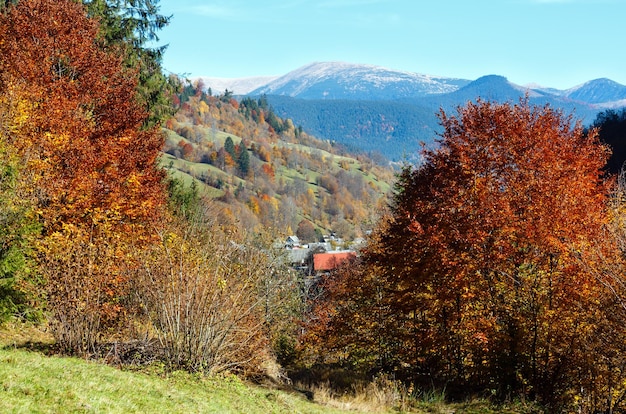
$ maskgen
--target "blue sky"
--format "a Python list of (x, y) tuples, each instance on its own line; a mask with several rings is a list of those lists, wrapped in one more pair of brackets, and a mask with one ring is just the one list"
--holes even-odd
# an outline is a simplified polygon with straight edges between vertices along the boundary
[(334, 61), (369, 64), (424, 74), (471, 79), (490, 74), (501, 75), (520, 85), (532, 83), (563, 89), (594, 79), (605, 77), (626, 85), (626, 0), (261, 0), (160, 0), (161, 14), (173, 15), (170, 25), (160, 33), (160, 43), (169, 45), (163, 62), (165, 70), (182, 75), (232, 78), (258, 76), (281, 75), (311, 62)]

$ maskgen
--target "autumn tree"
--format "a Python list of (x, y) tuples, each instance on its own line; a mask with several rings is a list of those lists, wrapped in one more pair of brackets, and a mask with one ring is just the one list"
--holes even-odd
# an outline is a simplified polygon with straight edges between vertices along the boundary
[[(153, 222), (158, 222), (164, 202), (163, 174), (156, 164), (164, 140), (157, 127), (145, 128), (148, 113), (136, 99), (137, 70), (126, 67), (122, 52), (102, 46), (97, 22), (88, 18), (82, 5), (69, 0), (22, 0), (0, 16), (0, 93), (3, 98), (17, 100), (26, 122), (13, 123), (10, 133), (2, 138), (24, 161), (22, 179), (28, 177), (43, 237), (37, 244), (37, 256), (46, 279), (48, 303), (52, 310), (53, 332), (70, 352), (91, 352), (95, 334), (124, 312), (119, 301), (124, 292), (125, 283), (122, 264), (132, 249), (131, 244), (139, 245), (150, 242)], [(79, 318), (86, 322), (81, 328)]]
[[(130, 68), (139, 68), (138, 97), (150, 115), (145, 122), (147, 126), (151, 126), (162, 121), (173, 114), (173, 107), (169, 98), (178, 86), (175, 78), (167, 77), (162, 73), (162, 58), (167, 46), (151, 47), (147, 44), (158, 42), (158, 32), (169, 24), (171, 17), (160, 14), (159, 0), (79, 0), (85, 7), (89, 17), (98, 20), (99, 26), (100, 40), (112, 47), (120, 48), (124, 55), (124, 65)], [(5, 0), (0, 3), (0, 11), (18, 3), (18, 0)]]
[[(579, 258), (591, 246), (602, 242), (608, 184), (601, 173), (609, 152), (598, 141), (596, 130), (584, 135), (582, 126), (553, 108), (531, 106), (526, 99), (517, 104), (469, 103), (451, 117), (442, 111), (439, 116), (444, 130), (437, 148), (423, 151), (424, 163), (416, 168), (406, 167), (398, 178), (396, 198), (390, 213), (364, 253), (364, 267), (376, 276), (361, 279), (369, 286), (353, 288), (376, 296), (369, 299), (375, 306), (368, 313), (383, 309), (385, 318), (376, 325), (386, 327), (377, 339), (383, 368), (396, 370), (415, 382), (446, 384), (449, 392), (490, 392), (503, 398), (521, 394), (556, 408), (576, 403), (579, 399), (600, 398), (593, 383), (607, 373), (596, 362), (617, 351), (598, 344), (596, 336), (610, 335), (618, 345), (623, 334), (623, 322), (607, 330), (605, 321), (618, 312), (618, 302)], [(330, 314), (341, 315), (326, 324), (334, 336), (353, 328), (362, 331), (367, 325), (361, 315), (368, 311), (357, 307), (359, 314), (349, 312), (356, 305), (347, 295), (337, 295), (342, 300)], [(327, 301), (333, 302), (332, 289)]]
[(317, 238), (314, 225), (308, 220), (304, 219), (299, 222), (297, 228), (296, 232), (296, 236), (303, 242), (312, 242), (317, 241)]

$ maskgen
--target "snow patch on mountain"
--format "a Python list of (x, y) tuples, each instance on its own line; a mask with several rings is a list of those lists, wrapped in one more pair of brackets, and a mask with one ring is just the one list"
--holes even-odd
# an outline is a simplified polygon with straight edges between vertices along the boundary
[(438, 77), (405, 71), (393, 70), (379, 66), (338, 62), (315, 62), (297, 69), (252, 92), (252, 94), (273, 94), (297, 97), (308, 94), (308, 98), (331, 96), (337, 98), (361, 97), (358, 92), (373, 93), (376, 100), (387, 96), (404, 97), (422, 96), (434, 94), (441, 94), (455, 91), (461, 86), (469, 82), (461, 79)]
[(256, 89), (273, 81), (279, 77), (277, 76), (263, 76), (239, 78), (221, 78), (201, 76), (196, 78), (191, 79), (193, 83), (201, 79), (204, 84), (204, 89), (207, 90), (211, 88), (213, 94), (223, 93), (227, 89), (237, 95), (245, 95)]

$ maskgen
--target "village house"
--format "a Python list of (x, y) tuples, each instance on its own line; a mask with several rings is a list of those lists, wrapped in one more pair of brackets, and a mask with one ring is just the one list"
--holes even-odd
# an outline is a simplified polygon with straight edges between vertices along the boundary
[(344, 263), (356, 257), (356, 252), (348, 250), (341, 251), (334, 251), (322, 253), (318, 253), (313, 255), (313, 261), (314, 263), (313, 268), (316, 273), (327, 272), (331, 271), (335, 269)]
[(332, 250), (332, 244), (328, 242), (311, 243), (303, 246), (297, 236), (288, 236), (284, 243), (284, 247), (288, 252), (287, 259), (291, 267), (310, 277), (311, 276), (329, 272), (335, 269), (348, 260), (356, 256), (356, 252), (352, 250)]
[(298, 237), (294, 235), (290, 236), (288, 236), (285, 242), (285, 248), (290, 249), (299, 248), (301, 245), (300, 241)]

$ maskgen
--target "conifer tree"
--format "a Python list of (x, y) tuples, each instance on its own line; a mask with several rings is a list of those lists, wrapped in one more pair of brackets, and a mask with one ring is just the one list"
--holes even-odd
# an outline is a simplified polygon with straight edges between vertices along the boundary
[(235, 150), (235, 146), (233, 141), (231, 137), (229, 135), (225, 140), (224, 146), (224, 150), (230, 155), (233, 160), (235, 160), (238, 158)]
[(250, 165), (250, 159), (248, 151), (246, 147), (242, 145), (241, 145), (238, 158), (237, 157), (238, 167), (241, 175), (244, 177), (249, 173)]

